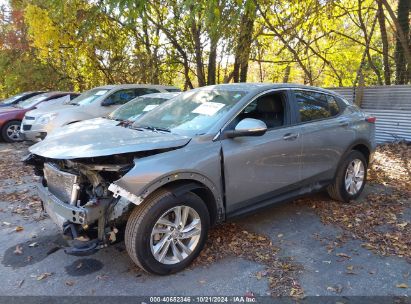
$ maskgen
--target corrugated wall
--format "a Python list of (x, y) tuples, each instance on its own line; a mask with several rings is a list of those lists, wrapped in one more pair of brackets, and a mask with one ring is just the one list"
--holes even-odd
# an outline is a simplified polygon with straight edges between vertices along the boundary
[[(378, 86), (362, 88), (361, 106), (365, 112), (377, 118), (376, 125), (376, 139), (378, 143), (388, 142), (392, 141), (403, 140), (411, 141), (411, 86), (407, 85), (396, 85), (394, 86)], [(353, 102), (354, 96), (353, 88), (346, 87), (344, 88), (329, 88), (342, 96), (349, 101)]]

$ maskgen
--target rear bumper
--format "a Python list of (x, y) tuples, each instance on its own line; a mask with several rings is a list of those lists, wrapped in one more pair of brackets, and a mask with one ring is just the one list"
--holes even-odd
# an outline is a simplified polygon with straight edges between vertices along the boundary
[(58, 225), (60, 229), (63, 229), (63, 224), (68, 222), (76, 224), (85, 225), (91, 224), (97, 221), (104, 213), (105, 209), (107, 205), (105, 201), (103, 201), (96, 205), (88, 206), (77, 207), (64, 202), (59, 199), (54, 195), (47, 190), (49, 189), (41, 184), (37, 184), (37, 190), (38, 194), (43, 203), (44, 208), (47, 213), (54, 222)]

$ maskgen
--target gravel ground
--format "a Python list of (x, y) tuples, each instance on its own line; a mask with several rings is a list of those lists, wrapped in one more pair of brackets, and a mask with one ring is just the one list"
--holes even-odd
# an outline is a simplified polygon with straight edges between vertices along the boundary
[(359, 200), (346, 206), (332, 201), (323, 192), (286, 204), (278, 204), (268, 209), (213, 229), (205, 249), (198, 259), (186, 270), (171, 276), (163, 277), (146, 274), (136, 267), (127, 256), (123, 243), (101, 250), (94, 255), (86, 257), (67, 256), (62, 249), (65, 245), (56, 227), (47, 216), (43, 216), (40, 211), (40, 203), (34, 193), (34, 180), (31, 170), (22, 166), (19, 159), (28, 152), (25, 144), (0, 144), (0, 270), (2, 280), (0, 295), (242, 295), (290, 295), (297, 297), (316, 295), (341, 296), (362, 296), (367, 295), (390, 296), (411, 295), (411, 201), (410, 164), (410, 147), (403, 144), (392, 145), (379, 148), (374, 167), (370, 173), (370, 182)]

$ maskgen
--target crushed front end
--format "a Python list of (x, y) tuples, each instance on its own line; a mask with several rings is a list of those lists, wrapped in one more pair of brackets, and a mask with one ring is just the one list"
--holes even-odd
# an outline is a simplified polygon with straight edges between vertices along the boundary
[(110, 184), (124, 175), (134, 166), (133, 157), (129, 155), (124, 155), (74, 160), (65, 160), (49, 159), (31, 154), (23, 161), (27, 164), (34, 166), (35, 174), (41, 177), (41, 182), (38, 186), (38, 193), (43, 203), (43, 208), (54, 222), (60, 227), (70, 246), (66, 249), (66, 253), (76, 255), (84, 255), (91, 254), (117, 240), (118, 227), (124, 225), (132, 205), (130, 201), (113, 194), (109, 189)]

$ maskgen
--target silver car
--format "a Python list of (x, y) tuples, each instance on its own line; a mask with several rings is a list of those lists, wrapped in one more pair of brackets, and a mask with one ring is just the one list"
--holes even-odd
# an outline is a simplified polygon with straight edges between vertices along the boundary
[(55, 136), (59, 136), (63, 133), (75, 133), (79, 130), (85, 130), (88, 128), (102, 128), (105, 126), (117, 127), (121, 128), (131, 126), (133, 122), (141, 116), (146, 114), (168, 100), (182, 93), (178, 92), (169, 92), (167, 93), (154, 93), (141, 96), (133, 99), (115, 110), (106, 116), (82, 121), (74, 123), (58, 128), (49, 134), (48, 137)]
[(176, 87), (159, 85), (129, 84), (121, 85), (108, 85), (94, 88), (82, 94), (68, 103), (63, 105), (59, 104), (34, 110), (26, 113), (21, 124), (21, 132), (24, 139), (31, 141), (38, 141), (44, 139), (49, 133), (58, 128), (76, 122), (104, 116), (136, 97), (152, 93), (180, 91)]
[(199, 88), (182, 94), (166, 102), (134, 122), (131, 128), (101, 127), (53, 137), (31, 147), (26, 163), (34, 166), (36, 173), (43, 178), (38, 190), (46, 211), (72, 241), (65, 252), (76, 255), (89, 254), (118, 240), (118, 233), (125, 222), (125, 244), (131, 259), (144, 270), (158, 274), (169, 274), (185, 268), (199, 253), (204, 245), (209, 227), (239, 215), (312, 192), (327, 189), (333, 199), (348, 203), (359, 196), (366, 182), (367, 170), (375, 148), (374, 133), (375, 118), (366, 116), (359, 108), (330, 91), (313, 87), (285, 84), (229, 84)]

